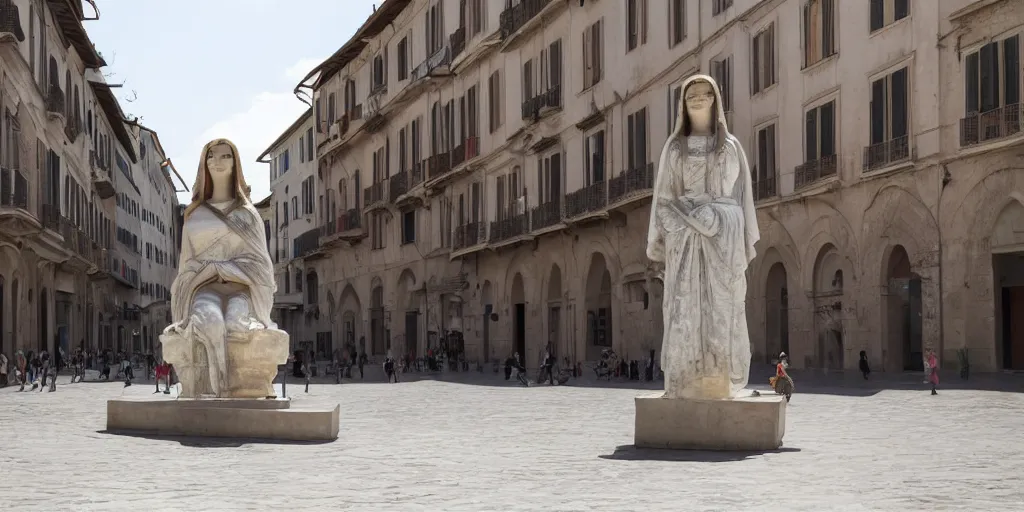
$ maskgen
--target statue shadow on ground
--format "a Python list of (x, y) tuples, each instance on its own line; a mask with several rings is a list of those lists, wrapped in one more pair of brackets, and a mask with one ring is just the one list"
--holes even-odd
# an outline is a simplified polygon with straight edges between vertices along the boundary
[(178, 442), (181, 446), (204, 448), (238, 448), (249, 444), (282, 445), (319, 445), (332, 443), (336, 440), (324, 441), (298, 441), (238, 438), (200, 437), (190, 436), (158, 435), (134, 432), (99, 430), (98, 434), (132, 437), (141, 439)]
[(598, 456), (602, 459), (626, 461), (655, 461), (678, 462), (734, 462), (756, 457), (767, 454), (773, 454), (796, 453), (802, 451), (798, 448), (784, 447), (775, 450), (755, 451), (721, 451), (638, 448), (633, 445), (622, 445), (617, 447), (612, 454)]

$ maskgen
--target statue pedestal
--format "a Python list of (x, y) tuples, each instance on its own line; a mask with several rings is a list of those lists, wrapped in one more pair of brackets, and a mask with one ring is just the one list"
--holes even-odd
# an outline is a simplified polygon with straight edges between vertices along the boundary
[(708, 399), (676, 399), (664, 398), (662, 393), (636, 398), (635, 437), (635, 447), (640, 448), (733, 451), (766, 451), (780, 448), (785, 431), (786, 400), (782, 395), (771, 395), (718, 400)]
[[(226, 338), (227, 389), (221, 390), (219, 395), (224, 398), (261, 398), (275, 395), (272, 384), (278, 372), (279, 365), (287, 362), (289, 351), (289, 335), (284, 331), (277, 329), (261, 329)], [(169, 333), (159, 336), (163, 347), (163, 358), (173, 365), (182, 385), (182, 396), (192, 398), (210, 392), (209, 375), (209, 358), (201, 345), (182, 333)]]
[(339, 435), (339, 405), (330, 410), (316, 410), (290, 409), (290, 399), (175, 399), (163, 398), (131, 399), (127, 398), (107, 400), (107, 431), (114, 433), (136, 433), (161, 436), (181, 436), (298, 441), (334, 441)]

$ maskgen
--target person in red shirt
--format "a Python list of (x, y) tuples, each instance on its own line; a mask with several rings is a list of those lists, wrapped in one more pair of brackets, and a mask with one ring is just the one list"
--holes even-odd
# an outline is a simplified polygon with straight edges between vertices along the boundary
[(160, 389), (159, 385), (162, 378), (165, 382), (165, 388), (163, 392), (166, 394), (170, 394), (170, 375), (169, 377), (170, 369), (166, 361), (161, 361), (157, 366), (155, 370), (156, 393), (160, 393)]

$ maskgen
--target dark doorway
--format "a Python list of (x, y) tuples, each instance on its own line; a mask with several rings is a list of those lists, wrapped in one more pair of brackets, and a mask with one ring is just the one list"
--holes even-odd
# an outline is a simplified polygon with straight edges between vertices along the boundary
[(47, 302), (48, 304), (48, 294), (46, 289), (43, 289), (40, 294), (39, 301), (39, 336), (37, 346), (37, 352), (47, 349), (49, 343), (48, 332), (47, 328), (49, 324), (48, 311)]
[(908, 304), (905, 322), (907, 326), (907, 334), (904, 339), (904, 371), (924, 371), (922, 333), (922, 320), (921, 279), (915, 276), (908, 281)]
[(514, 304), (514, 343), (515, 351), (519, 353), (521, 358), (521, 362), (526, 365), (526, 358), (525, 321), (526, 323), (525, 304), (523, 303)]
[(4, 299), (5, 295), (5, 279), (0, 275), (0, 353), (7, 353), (6, 340), (4, 334), (6, 332), (4, 322), (5, 303)]
[(485, 363), (490, 361), (492, 355), (490, 351), (490, 332), (491, 316), (493, 312), (493, 304), (486, 304), (484, 307), (483, 330), (482, 334), (483, 350), (483, 358)]
[(405, 315), (405, 327), (406, 353), (414, 358), (418, 357), (418, 321), (419, 311), (407, 311)]
[(561, 320), (561, 306), (550, 306), (548, 318), (549, 330), (548, 339), (546, 340), (548, 348), (551, 352), (551, 356), (557, 360), (560, 356), (560, 352), (559, 348), (561, 344), (560, 334)]
[(1002, 348), (1002, 365), (1005, 370), (1024, 370), (1024, 286), (1002, 287), (1002, 313), (1003, 325)]

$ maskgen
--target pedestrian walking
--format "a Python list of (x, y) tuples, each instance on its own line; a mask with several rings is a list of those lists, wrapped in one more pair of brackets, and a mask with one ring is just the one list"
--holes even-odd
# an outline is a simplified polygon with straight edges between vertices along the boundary
[(868, 380), (868, 377), (871, 371), (870, 368), (865, 351), (861, 350), (859, 354), (860, 356), (859, 364), (859, 368), (862, 373), (864, 380)]
[(6, 355), (0, 353), (0, 388), (8, 386), (8, 371), (9, 361)]
[(939, 382), (938, 361), (933, 351), (929, 349), (926, 358), (926, 366), (928, 373), (928, 380), (931, 385), (931, 395), (937, 395), (937, 386)]

